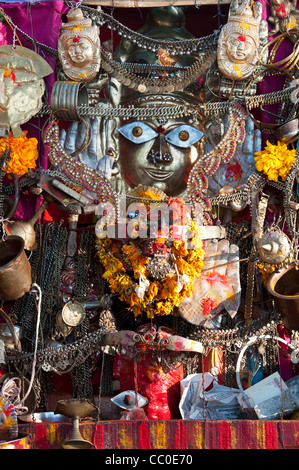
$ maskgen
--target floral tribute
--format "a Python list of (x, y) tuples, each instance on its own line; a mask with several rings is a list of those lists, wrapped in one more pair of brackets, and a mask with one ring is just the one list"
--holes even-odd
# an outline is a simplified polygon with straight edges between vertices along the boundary
[(18, 137), (14, 137), (10, 131), (9, 137), (0, 137), (0, 155), (9, 150), (10, 150), (10, 155), (6, 160), (5, 165), (2, 169), (7, 175), (13, 174), (18, 175), (16, 176), (21, 177), (25, 174), (31, 169), (35, 169), (38, 156), (38, 142), (36, 138), (27, 138), (27, 131), (23, 131), (23, 136)]
[[(169, 231), (173, 236), (167, 238), (160, 228), (156, 238), (141, 239), (137, 237), (133, 239), (117, 239), (106, 237), (98, 240), (98, 251), (99, 259), (104, 269), (103, 277), (108, 281), (112, 293), (118, 294), (120, 300), (125, 302), (136, 317), (145, 313), (149, 319), (157, 315), (168, 315), (172, 313), (175, 307), (179, 306), (183, 299), (191, 296), (194, 288), (194, 280), (200, 273), (203, 266), (204, 248), (200, 233), (200, 228), (189, 218), (187, 225), (191, 235), (190, 239), (185, 239), (181, 232), (175, 224), (170, 224)], [(168, 204), (172, 204), (178, 210), (183, 203), (180, 199), (167, 198)], [(155, 195), (148, 191), (140, 196), (155, 199)], [(161, 274), (156, 276), (156, 272), (153, 268), (153, 263)], [(148, 216), (151, 208), (147, 205)]]
[(277, 145), (271, 144), (268, 140), (264, 149), (255, 153), (256, 157), (255, 158), (256, 163), (255, 165), (257, 170), (266, 174), (269, 180), (274, 181), (278, 181), (279, 177), (284, 181), (285, 181), (296, 158), (296, 149), (289, 150), (286, 144), (282, 142), (278, 141)]

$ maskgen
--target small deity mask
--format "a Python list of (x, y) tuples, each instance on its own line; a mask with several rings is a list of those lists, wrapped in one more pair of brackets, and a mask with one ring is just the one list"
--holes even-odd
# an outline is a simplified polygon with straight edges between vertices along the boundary
[(43, 78), (53, 72), (52, 68), (49, 65), (41, 56), (27, 48), (20, 46), (14, 48), (10, 45), (0, 46), (0, 136), (7, 136), (10, 129), (14, 137), (18, 137), (23, 135), (20, 125), (29, 121), (42, 108), (42, 97), (45, 90), (45, 86)]
[(62, 23), (61, 28), (61, 32), (58, 41), (58, 53), (63, 71), (67, 77), (74, 81), (87, 82), (92, 80), (96, 75), (100, 68), (101, 59), (100, 54), (100, 43), (98, 27), (92, 25), (92, 20), (84, 18), (80, 8), (70, 10), (67, 16), (69, 23)]
[(222, 29), (219, 36), (217, 52), (217, 59), (220, 72), (227, 78), (238, 81), (250, 77), (258, 63), (260, 40), (259, 35), (260, 19), (254, 17), (252, 9), (248, 6), (241, 5), (234, 14), (230, 15), (227, 23)]

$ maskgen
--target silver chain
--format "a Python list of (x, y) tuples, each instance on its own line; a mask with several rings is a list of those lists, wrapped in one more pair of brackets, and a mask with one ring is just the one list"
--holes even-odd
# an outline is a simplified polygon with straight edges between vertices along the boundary
[[(100, 26), (107, 24), (108, 29), (117, 30), (119, 34), (135, 43), (145, 49), (155, 52), (162, 48), (166, 48), (171, 54), (188, 54), (194, 51), (202, 50), (203, 51), (212, 44), (216, 44), (220, 29), (210, 35), (204, 37), (172, 41), (162, 40), (147, 37), (137, 32), (133, 31), (129, 28), (121, 23), (110, 15), (101, 10), (96, 10), (90, 7), (81, 5), (80, 8), (85, 16), (100, 24)], [(76, 3), (71, 0), (66, 0), (65, 4), (71, 8), (76, 8)]]
[(154, 117), (166, 117), (170, 118), (186, 116), (196, 113), (196, 109), (194, 107), (183, 105), (169, 106), (153, 107), (147, 106), (143, 108), (127, 107), (118, 106), (114, 107), (105, 107), (100, 105), (98, 106), (90, 107), (85, 105), (81, 105), (78, 107), (78, 111), (81, 116), (96, 117), (108, 117), (112, 118), (119, 117), (130, 119), (129, 118), (133, 117), (143, 119), (141, 118)]

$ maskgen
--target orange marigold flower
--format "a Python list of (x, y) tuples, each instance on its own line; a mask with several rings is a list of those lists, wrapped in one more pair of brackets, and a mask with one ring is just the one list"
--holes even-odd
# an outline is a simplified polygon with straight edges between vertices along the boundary
[(20, 177), (27, 173), (31, 169), (36, 168), (36, 164), (38, 157), (38, 142), (36, 138), (27, 138), (27, 131), (23, 131), (23, 136), (17, 137), (13, 137), (13, 135), (10, 131), (9, 137), (0, 137), (0, 155), (4, 152), (10, 149), (11, 152), (5, 167), (1, 168), (7, 175), (15, 174)]

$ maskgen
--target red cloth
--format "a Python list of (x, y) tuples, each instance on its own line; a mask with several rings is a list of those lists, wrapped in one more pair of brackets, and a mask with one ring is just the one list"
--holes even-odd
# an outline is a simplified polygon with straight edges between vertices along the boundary
[[(184, 379), (183, 365), (166, 373), (162, 369), (161, 364), (154, 362), (155, 355), (145, 350), (144, 355), (134, 364), (134, 359), (128, 360), (124, 355), (119, 355), (114, 359), (113, 372), (114, 379), (120, 381), (120, 392), (128, 390), (135, 390), (150, 401), (144, 408), (145, 413), (148, 418), (152, 420), (164, 420), (180, 418), (179, 408), (180, 394), (180, 381)], [(137, 331), (145, 337), (147, 333), (156, 334), (150, 325), (144, 325)], [(173, 333), (168, 328), (160, 327), (157, 334), (161, 337), (165, 337)]]
[[(184, 379), (183, 367), (171, 370), (166, 374), (162, 371), (161, 366), (154, 364), (151, 353), (147, 353), (142, 360), (137, 362), (137, 391), (150, 401), (144, 408), (145, 413), (148, 418), (152, 420), (164, 420), (181, 418), (178, 407), (180, 399), (180, 381)], [(114, 365), (114, 379), (119, 380), (120, 384), (120, 392), (128, 390), (135, 390), (134, 377), (134, 361), (126, 359), (124, 356), (120, 355), (115, 358)]]

